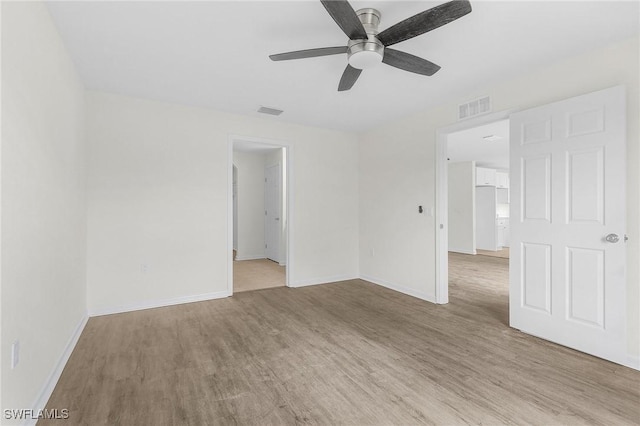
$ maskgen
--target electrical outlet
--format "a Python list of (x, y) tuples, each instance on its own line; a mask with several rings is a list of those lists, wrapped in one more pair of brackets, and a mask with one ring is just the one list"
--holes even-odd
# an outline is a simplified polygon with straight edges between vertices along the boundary
[(140, 265), (140, 271), (142, 274), (146, 274), (149, 270), (149, 265), (145, 263), (144, 263)]
[(15, 340), (17, 341), (14, 341), (11, 347), (11, 369), (15, 369), (19, 362), (20, 343), (19, 340)]

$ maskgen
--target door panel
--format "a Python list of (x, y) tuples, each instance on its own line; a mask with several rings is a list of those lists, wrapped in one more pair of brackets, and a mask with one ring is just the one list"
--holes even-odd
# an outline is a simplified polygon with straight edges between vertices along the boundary
[[(510, 326), (534, 335), (619, 363), (628, 364), (626, 353), (625, 275), (626, 255), (624, 236), (626, 229), (626, 172), (626, 127), (625, 92), (621, 86), (512, 114), (511, 119), (511, 201)], [(618, 234), (619, 242), (609, 242), (604, 238), (609, 234)]]
[(265, 242), (266, 246), (265, 249), (266, 257), (280, 263), (280, 258), (279, 254), (280, 248), (280, 228), (281, 224), (280, 220), (281, 212), (281, 174), (279, 164), (265, 168)]
[(603, 160), (604, 152), (604, 146), (587, 151), (573, 152), (567, 152), (568, 195), (569, 199), (567, 203), (568, 207), (569, 223), (583, 222), (591, 222), (599, 224), (603, 224), (604, 203), (604, 164)]
[(546, 244), (522, 243), (522, 297), (523, 295), (522, 306), (547, 313), (551, 312), (550, 306), (551, 294), (551, 246)]
[(523, 202), (524, 206), (523, 211), (525, 220), (541, 220), (546, 222), (550, 222), (551, 200), (550, 156), (546, 155), (541, 157), (525, 158), (522, 159), (523, 180)]
[(596, 250), (567, 247), (567, 264), (568, 318), (601, 328), (604, 326), (604, 250)]

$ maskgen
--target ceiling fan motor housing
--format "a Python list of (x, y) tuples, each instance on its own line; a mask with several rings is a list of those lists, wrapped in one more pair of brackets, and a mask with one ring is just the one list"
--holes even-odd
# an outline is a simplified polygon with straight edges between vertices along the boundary
[(367, 34), (367, 39), (353, 40), (349, 40), (347, 54), (348, 52), (348, 62), (353, 68), (364, 69), (369, 68), (382, 62), (384, 50), (384, 45), (377, 39), (378, 29), (378, 25), (380, 21), (381, 13), (377, 10), (372, 8), (358, 9), (356, 13), (362, 24)]

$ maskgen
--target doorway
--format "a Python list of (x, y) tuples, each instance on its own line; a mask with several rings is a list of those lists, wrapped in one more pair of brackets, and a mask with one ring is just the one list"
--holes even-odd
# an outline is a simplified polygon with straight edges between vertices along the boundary
[(450, 258), (458, 264), (456, 270), (477, 279), (478, 274), (472, 272), (482, 268), (482, 263), (498, 264), (497, 276), (504, 277), (504, 291), (508, 293), (508, 263), (509, 169), (509, 116), (512, 111), (504, 111), (467, 120), (439, 130), (437, 134), (436, 175), (436, 218), (439, 230), (436, 235), (436, 303), (449, 303), (449, 270)]
[(509, 325), (509, 194), (509, 119), (503, 119), (473, 127), (448, 133), (445, 144), (447, 176), (447, 229), (448, 294), (450, 302), (463, 305), (471, 309), (480, 309), (505, 325)]
[(229, 215), (231, 235), (229, 247), (229, 267), (228, 286), (230, 294), (246, 291), (288, 286), (291, 266), (289, 254), (290, 238), (289, 225), (291, 216), (289, 191), (290, 183), (289, 169), (291, 160), (290, 147), (286, 144), (254, 138), (232, 137), (229, 142), (229, 156), (231, 211)]
[(509, 310), (508, 325), (526, 333), (624, 365), (638, 368), (638, 362), (627, 354), (627, 324), (625, 295), (626, 269), (625, 243), (626, 219), (625, 176), (626, 156), (626, 103), (624, 86), (617, 86), (510, 114), (504, 113), (452, 126), (438, 131), (436, 184), (438, 208), (436, 299), (438, 303), (447, 303), (449, 299), (448, 240), (448, 188), (447, 145), (450, 134), (503, 118), (510, 118), (510, 172), (513, 196), (510, 211), (512, 217), (510, 244), (513, 248), (509, 274)]

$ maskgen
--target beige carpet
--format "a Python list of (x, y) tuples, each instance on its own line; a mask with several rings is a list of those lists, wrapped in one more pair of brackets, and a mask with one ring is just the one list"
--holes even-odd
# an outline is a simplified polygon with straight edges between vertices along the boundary
[(273, 261), (266, 259), (233, 261), (233, 269), (234, 293), (246, 291), (285, 286), (285, 267)]
[(489, 256), (503, 258), (509, 258), (509, 249), (510, 248), (506, 247), (501, 250), (497, 251), (481, 250), (476, 250), (478, 255)]

